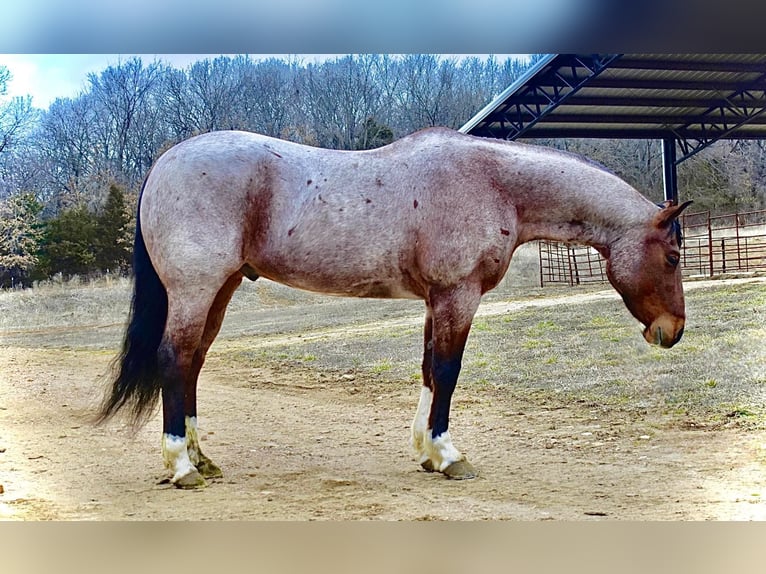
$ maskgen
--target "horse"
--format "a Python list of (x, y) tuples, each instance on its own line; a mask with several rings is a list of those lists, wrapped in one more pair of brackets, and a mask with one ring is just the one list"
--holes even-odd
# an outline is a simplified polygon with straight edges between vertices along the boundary
[(198, 377), (208, 351), (219, 331), (227, 305), (242, 280), (262, 277), (299, 289), (340, 296), (419, 299), (426, 302), (421, 394), (411, 430), (411, 442), (422, 468), (456, 480), (474, 478), (478, 473), (453, 443), (449, 430), (450, 401), (457, 383), (466, 340), (482, 295), (496, 286), (506, 273), (514, 251), (522, 244), (539, 238), (593, 246), (607, 260), (607, 276), (630, 312), (642, 325), (646, 342), (671, 348), (684, 334), (685, 308), (679, 260), (681, 240), (677, 218), (690, 202), (654, 204), (614, 174), (585, 158), (548, 148), (466, 135), (446, 128), (428, 128), (374, 150), (346, 151), (323, 149), (240, 131), (213, 131), (183, 141), (162, 154), (146, 176), (139, 199), (134, 249), (134, 285), (128, 324), (97, 419), (102, 423), (125, 407), (135, 425), (145, 423), (161, 397), (163, 420), (162, 451), (170, 482), (180, 488), (200, 488), (223, 471), (200, 450), (196, 395)]

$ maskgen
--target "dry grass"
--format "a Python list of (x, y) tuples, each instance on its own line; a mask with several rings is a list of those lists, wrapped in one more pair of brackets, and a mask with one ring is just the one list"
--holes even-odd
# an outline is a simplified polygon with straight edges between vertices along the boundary
[(105, 277), (100, 279), (84, 282), (77, 278), (67, 281), (52, 281), (38, 283), (35, 288), (22, 290), (0, 290), (0, 331), (35, 330), (55, 327), (101, 325), (124, 322), (130, 299), (131, 281), (122, 277)]

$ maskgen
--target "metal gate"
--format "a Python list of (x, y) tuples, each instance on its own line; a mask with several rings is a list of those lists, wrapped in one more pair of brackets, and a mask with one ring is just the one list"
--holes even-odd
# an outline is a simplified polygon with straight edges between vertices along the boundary
[(601, 283), (607, 281), (605, 268), (606, 262), (593, 248), (550, 241), (539, 241), (540, 281), (541, 288), (547, 284), (566, 284), (573, 286), (589, 283)]
[[(687, 214), (681, 217), (684, 239), (681, 264), (684, 277), (712, 277), (720, 275), (766, 271), (766, 210), (760, 210), (712, 217), (709, 211)], [(606, 282), (605, 261), (593, 248), (549, 241), (539, 241), (540, 285), (557, 284), (577, 285)]]
[(753, 272), (766, 269), (766, 210), (762, 210), (712, 217), (709, 211), (682, 215), (682, 221), (684, 236), (684, 246), (682, 254), (682, 263), (685, 276), (702, 276), (711, 277), (724, 274)]

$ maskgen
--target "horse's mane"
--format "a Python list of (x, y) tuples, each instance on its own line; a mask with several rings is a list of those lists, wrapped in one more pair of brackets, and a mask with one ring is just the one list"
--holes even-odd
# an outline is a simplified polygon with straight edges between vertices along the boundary
[(683, 240), (682, 228), (680, 222), (676, 219), (672, 221), (671, 229), (671, 233), (675, 233), (675, 234), (679, 248), (683, 247), (682, 246)]

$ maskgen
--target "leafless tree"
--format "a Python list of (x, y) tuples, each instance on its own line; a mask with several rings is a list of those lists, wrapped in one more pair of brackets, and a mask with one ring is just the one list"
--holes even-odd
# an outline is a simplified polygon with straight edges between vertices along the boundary
[(256, 63), (248, 58), (240, 57), (234, 60), (235, 68), (241, 76), (242, 94), (238, 111), (243, 128), (274, 137), (289, 137), (291, 127), (296, 121), (297, 100), (300, 93), (296, 80), (299, 66), (297, 62), (272, 58)]
[(43, 116), (35, 137), (37, 154), (42, 166), (45, 179), (39, 182), (38, 193), (47, 203), (54, 200), (57, 207), (62, 198), (76, 195), (85, 181), (98, 169), (97, 162), (98, 156), (95, 130), (96, 120), (96, 111), (87, 98), (82, 97), (74, 99), (56, 99)]
[(96, 131), (99, 136), (99, 145), (102, 159), (109, 163), (112, 170), (116, 173), (134, 173), (144, 167), (129, 147), (147, 136), (138, 120), (146, 106), (150, 105), (150, 96), (162, 73), (163, 66), (156, 61), (145, 67), (140, 59), (135, 57), (123, 63), (108, 67), (99, 74), (89, 74), (90, 91), (89, 96), (96, 111)]
[(385, 102), (383, 97), (384, 93), (377, 81), (376, 73), (379, 56), (373, 55), (349, 56), (320, 64), (309, 64), (299, 79), (299, 90), (302, 94), (301, 103), (311, 123), (311, 127), (316, 139), (316, 144), (325, 147), (344, 149), (357, 149), (365, 147), (367, 132), (364, 126), (368, 119), (378, 117), (383, 110)]
[(27, 149), (29, 137), (40, 117), (39, 110), (33, 107), (31, 97), (27, 96), (7, 99), (2, 97), (7, 94), (8, 85), (12, 78), (8, 69), (0, 65), (0, 198), (10, 195), (14, 191), (23, 189), (30, 184), (28, 166), (23, 152)]

